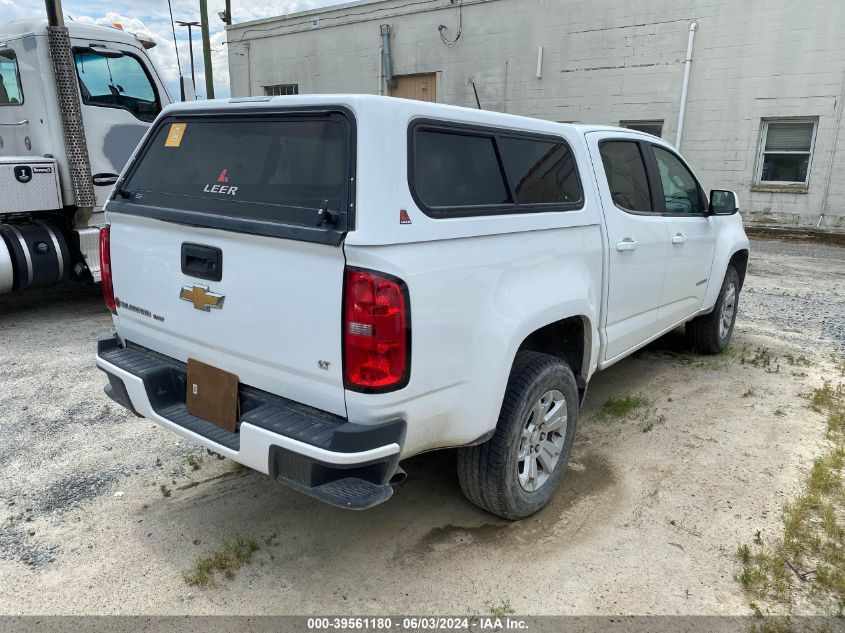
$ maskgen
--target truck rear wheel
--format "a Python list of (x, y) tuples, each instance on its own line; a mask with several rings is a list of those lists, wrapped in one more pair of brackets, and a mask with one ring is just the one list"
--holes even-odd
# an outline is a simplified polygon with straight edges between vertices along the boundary
[(719, 297), (711, 313), (698, 317), (687, 323), (685, 328), (688, 345), (696, 352), (706, 354), (718, 354), (730, 344), (738, 309), (741, 284), (738, 273), (733, 266), (728, 266)]
[(492, 513), (507, 519), (517, 519), (531, 515), (546, 505), (558, 486), (569, 458), (577, 424), (579, 405), (577, 385), (571, 368), (558, 358), (537, 352), (524, 351), (518, 353), (510, 374), (504, 400), (495, 432), (492, 438), (482, 445), (458, 449), (458, 477), (463, 492), (472, 503)]

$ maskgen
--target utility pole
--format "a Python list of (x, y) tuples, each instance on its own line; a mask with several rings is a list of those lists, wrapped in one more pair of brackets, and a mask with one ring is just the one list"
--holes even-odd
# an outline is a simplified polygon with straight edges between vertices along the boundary
[(209, 100), (214, 98), (213, 70), (212, 68), (207, 4), (207, 0), (200, 0), (200, 14), (203, 45), (203, 49), (204, 71), (206, 87), (206, 96)]
[(194, 91), (196, 91), (195, 74), (194, 59), (192, 41), (192, 27), (200, 26), (200, 23), (195, 21), (191, 22), (181, 21), (175, 21), (180, 26), (187, 27), (188, 31), (191, 71), (191, 75)]

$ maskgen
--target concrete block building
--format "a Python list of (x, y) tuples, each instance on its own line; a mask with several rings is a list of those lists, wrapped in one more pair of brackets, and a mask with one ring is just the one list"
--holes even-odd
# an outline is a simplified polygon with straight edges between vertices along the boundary
[(648, 131), (677, 144), (706, 187), (736, 189), (747, 223), (788, 227), (815, 227), (845, 233), (845, 137), (842, 113), (845, 96), (845, 1), (825, 0), (807, 3), (784, 0), (649, 0), (640, 2), (617, 0), (368, 0), (233, 25), (227, 31), (232, 96), (351, 92), (383, 94), (501, 111), (557, 121), (620, 125)]

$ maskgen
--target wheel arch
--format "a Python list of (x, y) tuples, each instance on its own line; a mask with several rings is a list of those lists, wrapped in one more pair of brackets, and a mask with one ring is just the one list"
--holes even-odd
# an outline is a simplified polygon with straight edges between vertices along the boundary
[(579, 394), (583, 396), (592, 368), (592, 348), (593, 332), (591, 320), (585, 315), (574, 315), (559, 319), (545, 325), (538, 327), (526, 335), (518, 347), (511, 364), (515, 361), (516, 355), (521, 351), (532, 351), (547, 354), (558, 358), (565, 362), (572, 369), (579, 390)]
[(739, 249), (732, 254), (728, 263), (728, 267), (732, 266), (736, 269), (739, 276), (740, 286), (741, 291), (746, 275), (749, 258), (749, 249), (745, 248), (746, 249)]

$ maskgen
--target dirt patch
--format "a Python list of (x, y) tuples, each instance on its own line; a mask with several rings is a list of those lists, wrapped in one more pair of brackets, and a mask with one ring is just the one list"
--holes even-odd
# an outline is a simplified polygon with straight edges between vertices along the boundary
[[(0, 438), (0, 547), (11, 555), (0, 559), (0, 613), (252, 614), (319, 613), (488, 613), (492, 604), (531, 614), (749, 614), (748, 600), (734, 577), (742, 569), (736, 555), (739, 544), (782, 536), (781, 508), (798, 495), (814, 460), (825, 449), (826, 416), (807, 408), (806, 394), (819, 387), (845, 348), (845, 250), (822, 244), (755, 241), (734, 344), (729, 353), (714, 357), (693, 356), (684, 349), (682, 333), (675, 332), (595, 377), (590, 386), (564, 487), (545, 511), (518, 523), (501, 521), (467, 503), (457, 485), (452, 451), (421, 455), (403, 464), (409, 475), (388, 503), (365, 512), (349, 512), (326, 506), (223, 460), (190, 458), (198, 449), (148, 421), (132, 417), (100, 395), (106, 378), (92, 364), (96, 337), (112, 329), (96, 288), (76, 288), (0, 298), (0, 424), (5, 432)], [(233, 579), (208, 587), (187, 586), (182, 574), (200, 557), (239, 534), (260, 546)], [(635, 415), (601, 416), (606, 401), (645, 394), (651, 416), (662, 421), (649, 427)]]

